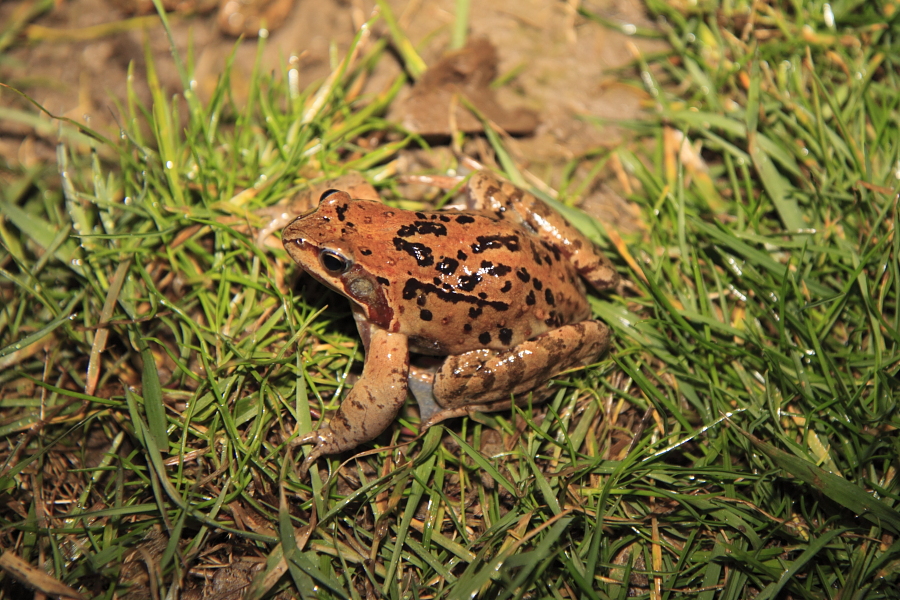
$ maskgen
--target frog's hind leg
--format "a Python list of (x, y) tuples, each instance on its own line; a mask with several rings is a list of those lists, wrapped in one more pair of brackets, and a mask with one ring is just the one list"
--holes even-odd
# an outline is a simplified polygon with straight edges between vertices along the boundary
[(477, 350), (448, 358), (434, 378), (433, 393), (445, 411), (499, 410), (509, 406), (510, 395), (520, 399), (532, 393), (534, 402), (542, 401), (549, 395), (548, 382), (565, 370), (595, 361), (609, 346), (609, 328), (600, 321), (589, 320), (564, 326), (547, 332), (505, 351)]
[(437, 372), (410, 367), (409, 386), (419, 405), (423, 430), (446, 419), (464, 416), (477, 412), (494, 412), (509, 409), (514, 403), (520, 405), (529, 401), (536, 404), (544, 401), (554, 391), (548, 384), (551, 379), (568, 369), (595, 361), (607, 349), (609, 342), (609, 328), (600, 321), (590, 320), (564, 326), (547, 332), (507, 350), (478, 349), (459, 355), (447, 357)]
[[(436, 373), (440, 370), (440, 366), (425, 368), (411, 365), (408, 380), (408, 388), (415, 398), (418, 405), (421, 421), (421, 429), (426, 429), (438, 423), (451, 418), (466, 416), (476, 411), (485, 412), (502, 410), (511, 406), (512, 402), (500, 402), (489, 405), (483, 405), (479, 404), (446, 408), (440, 405), (435, 398), (433, 389)], [(480, 352), (486, 352), (495, 355), (497, 351), (485, 350)]]

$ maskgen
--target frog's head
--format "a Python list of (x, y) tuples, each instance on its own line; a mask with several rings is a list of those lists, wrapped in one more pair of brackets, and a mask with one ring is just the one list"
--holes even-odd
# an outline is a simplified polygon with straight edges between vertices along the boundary
[[(368, 218), (364, 219), (369, 203), (383, 208), (380, 203), (362, 200), (353, 200), (345, 191), (329, 190), (321, 195), (318, 207), (312, 211), (298, 217), (284, 229), (282, 237), (285, 249), (298, 265), (319, 281), (355, 302), (363, 308), (369, 321), (387, 329), (394, 316), (378, 278), (367, 266), (367, 257), (373, 252), (358, 243), (367, 236), (358, 230)], [(355, 222), (355, 217), (360, 217), (360, 224)]]

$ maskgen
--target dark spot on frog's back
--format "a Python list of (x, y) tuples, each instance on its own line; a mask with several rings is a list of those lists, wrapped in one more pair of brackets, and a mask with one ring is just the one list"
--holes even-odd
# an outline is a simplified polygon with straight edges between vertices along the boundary
[[(553, 254), (555, 260), (558, 262), (561, 260), (561, 255), (559, 249), (553, 245), (547, 242), (542, 240), (542, 244), (547, 250)], [(549, 256), (545, 255), (545, 259), (549, 264), (551, 261)]]
[(453, 275), (458, 267), (460, 263), (456, 260), (448, 257), (444, 257), (436, 266), (435, 268), (442, 273), (446, 275)]
[(471, 250), (476, 254), (482, 253), (488, 250), (501, 248), (505, 247), (509, 252), (516, 252), (520, 249), (518, 236), (514, 235), (502, 236), (504, 235), (494, 235), (492, 236), (476, 236), (476, 243), (471, 244)]
[(414, 242), (410, 242), (401, 238), (397, 237), (393, 239), (395, 248), (399, 251), (405, 252), (416, 259), (418, 265), (423, 267), (432, 265), (434, 262), (431, 249), (427, 246), (423, 244)]
[(464, 291), (472, 291), (482, 280), (481, 276), (477, 274), (473, 274), (459, 277), (459, 283), (458, 288)]
[(512, 268), (506, 265), (501, 264), (495, 265), (489, 261), (482, 261), (481, 266), (482, 269), (485, 269), (488, 274), (499, 277), (504, 276), (513, 270)]
[(462, 224), (468, 224), (474, 222), (475, 219), (471, 216), (467, 215), (460, 215), (456, 217), (456, 222)]
[(504, 283), (503, 287), (500, 288), (500, 292), (505, 293), (510, 291), (512, 287), (512, 282), (508, 280)]
[(555, 301), (554, 296), (549, 287), (545, 291), (545, 299), (547, 303), (551, 306), (555, 306)]
[(480, 343), (486, 345), (490, 343), (491, 341), (491, 334), (488, 332), (483, 332), (479, 335), (478, 339)]
[(442, 289), (435, 285), (429, 283), (425, 283), (414, 278), (408, 278), (405, 283), (402, 292), (402, 299), (409, 300), (423, 294), (434, 294), (438, 299), (452, 304), (463, 303), (472, 304), (478, 307), (489, 307), (497, 311), (508, 311), (510, 306), (508, 303), (494, 300), (490, 301), (470, 295)]
[(337, 205), (335, 208), (336, 213), (339, 221), (343, 222), (345, 219), (345, 214), (348, 209), (349, 205), (345, 203), (346, 204)]
[(375, 278), (379, 283), (387, 287), (391, 286), (390, 285), (390, 281), (386, 278), (379, 276)]
[(431, 321), (433, 317), (432, 312), (429, 310), (425, 309), (421, 309), (419, 315), (421, 320), (426, 321)]
[(523, 267), (516, 270), (516, 275), (523, 283), (527, 283), (531, 277), (527, 270)]
[(397, 236), (402, 237), (409, 237), (415, 235), (424, 235), (447, 236), (447, 231), (446, 226), (441, 223), (437, 223), (429, 221), (415, 221), (414, 223), (401, 226), (397, 232)]
[(498, 336), (501, 343), (508, 346), (511, 343), (513, 332), (510, 328), (501, 328)]

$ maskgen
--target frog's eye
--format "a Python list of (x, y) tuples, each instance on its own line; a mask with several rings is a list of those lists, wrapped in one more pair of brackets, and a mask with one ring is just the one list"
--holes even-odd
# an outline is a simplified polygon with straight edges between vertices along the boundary
[(326, 198), (332, 195), (340, 192), (340, 190), (333, 189), (329, 189), (327, 190), (321, 194), (320, 198), (320, 202), (324, 201)]
[(332, 250), (325, 250), (320, 253), (320, 261), (325, 270), (333, 274), (341, 274), (347, 271), (350, 265), (349, 259)]

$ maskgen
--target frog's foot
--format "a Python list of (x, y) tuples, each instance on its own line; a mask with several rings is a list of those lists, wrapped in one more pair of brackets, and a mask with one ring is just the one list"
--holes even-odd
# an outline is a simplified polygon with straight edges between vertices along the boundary
[(494, 402), (487, 404), (477, 404), (447, 409), (439, 408), (439, 411), (430, 416), (427, 420), (423, 419), (421, 429), (425, 430), (445, 420), (459, 417), (470, 416), (477, 412), (487, 413), (508, 410), (513, 406), (514, 402), (510, 401)]
[[(260, 228), (256, 238), (256, 244), (258, 248), (265, 249), (268, 245), (269, 236), (275, 232), (282, 229), (296, 218), (297, 211), (284, 206), (276, 205), (256, 210), (255, 214), (263, 218), (264, 222), (263, 226)], [(279, 241), (275, 243), (281, 245)]]
[(435, 414), (439, 413), (442, 409), (437, 403), (432, 392), (434, 382), (435, 370), (416, 367), (411, 365), (408, 380), (408, 387), (413, 396), (418, 404), (420, 416), (423, 427), (426, 422), (430, 421)]
[(304, 460), (299, 469), (299, 475), (301, 479), (305, 477), (311, 465), (322, 455), (336, 453), (342, 450), (341, 445), (335, 437), (332, 431), (328, 428), (322, 428), (318, 430), (304, 435), (292, 441), (289, 446), (293, 447), (311, 444), (315, 444), (315, 446)]
[(464, 178), (460, 176), (442, 175), (419, 175), (411, 174), (398, 177), (402, 183), (408, 183), (434, 186), (444, 190), (449, 190), (460, 185)]

